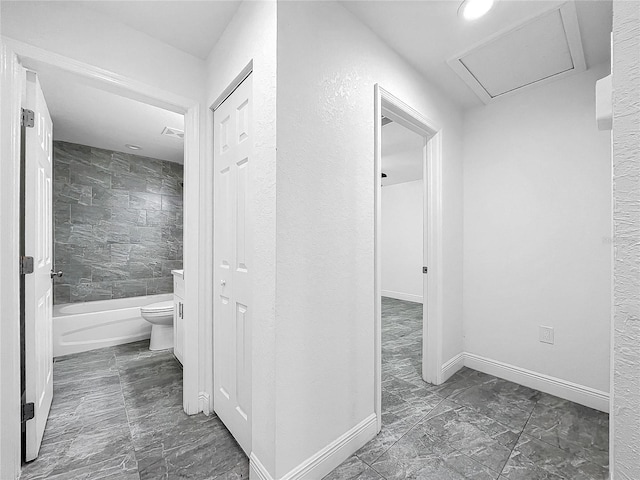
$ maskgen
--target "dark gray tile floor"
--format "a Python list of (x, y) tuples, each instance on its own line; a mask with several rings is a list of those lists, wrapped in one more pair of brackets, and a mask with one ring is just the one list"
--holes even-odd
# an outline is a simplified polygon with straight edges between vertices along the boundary
[[(324, 479), (331, 480), (419, 479), (424, 480), (605, 480), (608, 472), (608, 415), (510, 382), (464, 368), (443, 385), (435, 386), (422, 382), (420, 361), (422, 308), (419, 304), (384, 298), (382, 334), (383, 352), (383, 425), (381, 433)], [(169, 351), (150, 352), (146, 341), (56, 359), (54, 366), (54, 399), (39, 458), (23, 468), (21, 479), (89, 480), (206, 479), (242, 480), (248, 478), (248, 460), (217, 416), (187, 416), (182, 409), (182, 370)]]
[(248, 478), (248, 459), (216, 415), (186, 415), (182, 408), (182, 370), (170, 351), (152, 352), (148, 350), (148, 340), (59, 358), (54, 362), (54, 398), (39, 457), (23, 468), (21, 479), (89, 480), (206, 479), (240, 480)]
[(381, 433), (323, 480), (419, 479), (424, 480), (605, 480), (608, 475), (608, 415), (501, 379), (464, 368), (441, 386), (427, 384), (421, 380), (422, 305), (383, 297), (382, 306), (382, 381), (383, 385), (382, 428)]

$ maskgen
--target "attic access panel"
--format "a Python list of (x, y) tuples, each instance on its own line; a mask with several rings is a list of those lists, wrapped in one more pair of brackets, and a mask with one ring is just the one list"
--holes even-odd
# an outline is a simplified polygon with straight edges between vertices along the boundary
[(449, 65), (479, 97), (485, 104), (498, 97), (569, 74), (586, 70), (586, 66), (574, 3), (567, 3), (545, 12), (514, 27), (499, 33), (469, 50), (449, 60)]

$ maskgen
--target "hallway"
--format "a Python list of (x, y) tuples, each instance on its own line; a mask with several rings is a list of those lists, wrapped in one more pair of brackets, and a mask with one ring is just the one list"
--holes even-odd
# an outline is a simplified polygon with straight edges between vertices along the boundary
[(23, 468), (21, 480), (49, 479), (64, 480), (144, 480), (189, 478), (238, 480), (248, 478), (248, 459), (216, 415), (206, 416), (202, 414), (187, 417), (182, 408), (182, 370), (170, 351), (148, 351), (148, 340), (57, 358), (54, 364), (54, 398), (39, 457)]
[(608, 473), (608, 415), (531, 389), (465, 368), (458, 372), (443, 385), (433, 386), (422, 382), (420, 365), (422, 304), (382, 297), (383, 425), (380, 434), (323, 480), (361, 479), (482, 480), (537, 480), (542, 479), (605, 480)]

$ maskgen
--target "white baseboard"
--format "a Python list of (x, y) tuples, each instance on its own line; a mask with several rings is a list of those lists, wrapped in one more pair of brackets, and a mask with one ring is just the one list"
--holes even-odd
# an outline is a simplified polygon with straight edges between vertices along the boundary
[(456, 355), (442, 365), (442, 373), (441, 377), (442, 383), (446, 382), (447, 380), (464, 366), (464, 352)]
[(351, 455), (377, 435), (377, 416), (373, 413), (350, 430), (306, 460), (281, 478), (281, 480), (304, 480), (321, 479), (332, 471)]
[(419, 295), (412, 294), (400, 292), (386, 290), (382, 290), (380, 294), (384, 297), (388, 297), (396, 299), (414, 302), (419, 303), (423, 303), (423, 296)]
[(274, 480), (269, 473), (252, 451), (249, 460), (249, 480)]
[(605, 412), (609, 412), (609, 394), (605, 392), (519, 367), (470, 353), (464, 353), (464, 366), (507, 380), (595, 409)]
[[(374, 437), (377, 433), (377, 426), (376, 415), (373, 413), (350, 430), (306, 460), (278, 480), (314, 480), (323, 478), (337, 467), (345, 460)], [(250, 480), (275, 480), (252, 452), (250, 456)]]

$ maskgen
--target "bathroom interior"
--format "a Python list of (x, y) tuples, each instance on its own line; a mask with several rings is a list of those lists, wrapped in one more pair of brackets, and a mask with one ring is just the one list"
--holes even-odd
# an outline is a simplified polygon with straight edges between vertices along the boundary
[[(177, 360), (182, 361), (180, 341), (174, 344), (174, 336), (180, 340), (179, 322), (174, 322), (175, 313), (182, 314), (183, 202), (184, 116), (82, 84), (55, 72), (39, 72), (38, 77), (54, 123), (53, 164), (54, 304), (54, 358), (101, 348), (150, 339), (150, 350), (172, 350)], [(174, 291), (178, 300), (174, 307)]]

